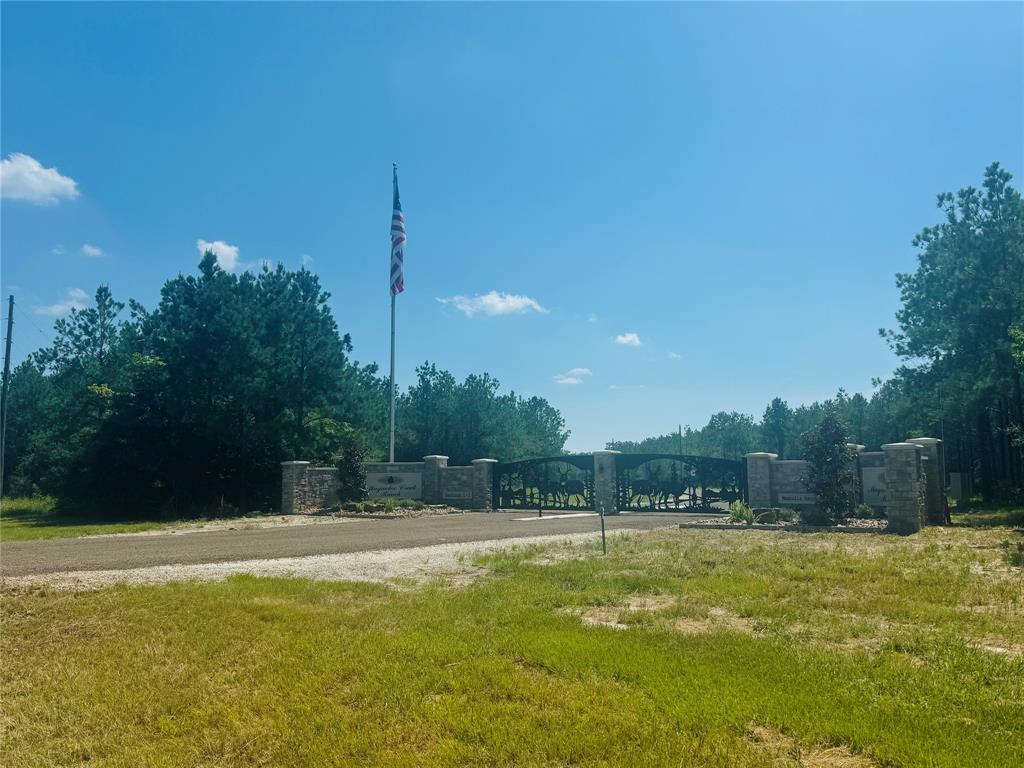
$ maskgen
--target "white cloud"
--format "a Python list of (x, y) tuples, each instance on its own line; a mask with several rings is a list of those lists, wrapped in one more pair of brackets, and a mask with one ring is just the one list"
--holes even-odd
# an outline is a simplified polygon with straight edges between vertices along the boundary
[(61, 244), (57, 244), (59, 245), (54, 246), (51, 251), (52, 255), (58, 256), (65, 255), (66, 251), (65, 247)]
[(61, 199), (73, 199), (79, 197), (76, 181), (59, 173), (56, 168), (45, 168), (35, 159), (22, 153), (12, 153), (6, 159), (0, 160), (0, 197), (9, 199), (26, 201), (39, 205), (54, 205)]
[(555, 375), (553, 379), (556, 384), (569, 385), (574, 385), (582, 383), (584, 377), (592, 375), (592, 371), (587, 368), (578, 367), (571, 369), (565, 373)]
[(67, 314), (74, 309), (84, 309), (89, 298), (87, 293), (79, 288), (72, 288), (67, 290), (67, 296), (66, 300), (50, 305), (36, 306), (34, 309), (35, 314), (54, 317), (61, 316)]
[(458, 295), (448, 298), (437, 298), (441, 304), (451, 304), (469, 318), (479, 314), (494, 316), (513, 314), (523, 314), (532, 311), (547, 315), (547, 310), (531, 297), (497, 292), (492, 290), (488, 293), (471, 297)]
[(596, 313), (590, 312), (587, 317), (587, 321), (590, 323), (597, 323), (599, 319)]
[(675, 352), (671, 351), (670, 350), (666, 356), (670, 359), (675, 359), (673, 360), (681, 359), (681, 355)]
[(303, 268), (309, 269), (314, 262), (314, 258), (310, 255), (305, 253), (301, 255), (301, 264)]
[(85, 255), (91, 257), (99, 257), (104, 255), (103, 249), (97, 246), (89, 244), (83, 244), (80, 251)]
[(230, 245), (223, 241), (207, 241), (199, 238), (196, 243), (200, 255), (204, 255), (206, 251), (211, 251), (216, 257), (217, 263), (220, 268), (226, 271), (232, 271), (237, 266), (239, 250), (238, 246)]
[(617, 335), (614, 339), (614, 343), (622, 345), (637, 347), (641, 346), (642, 344), (641, 340), (638, 334), (634, 332), (628, 332)]

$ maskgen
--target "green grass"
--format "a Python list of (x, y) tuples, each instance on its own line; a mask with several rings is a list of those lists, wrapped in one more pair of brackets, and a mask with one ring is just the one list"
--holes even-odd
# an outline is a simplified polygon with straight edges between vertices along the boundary
[[(490, 572), (464, 588), (440, 582), (401, 587), (238, 577), (220, 583), (114, 588), (76, 594), (40, 588), (3, 593), (0, 674), (3, 705), (0, 762), (6, 766), (450, 766), (828, 766), (1020, 766), (1024, 757), (1024, 586), (1021, 570), (1006, 561), (1006, 547), (1024, 540), (1012, 529), (930, 529), (914, 536), (675, 530), (613, 537), (606, 558), (595, 545), (520, 548), (479, 559)], [(848, 762), (821, 762), (824, 747), (834, 747)], [(626, 628), (584, 624), (594, 617)], [(774, 748), (755, 734), (778, 734)]]
[(964, 513), (951, 513), (951, 519), (954, 525), (973, 527), (986, 527), (1001, 526), (1024, 527), (1024, 507), (997, 507), (995, 508), (976, 508)]
[(78, 517), (58, 514), (54, 509), (55, 500), (49, 497), (31, 498), (5, 498), (0, 501), (0, 541), (12, 541), (75, 537), (100, 534), (130, 533), (164, 528), (169, 524), (157, 521), (108, 521), (84, 520)]

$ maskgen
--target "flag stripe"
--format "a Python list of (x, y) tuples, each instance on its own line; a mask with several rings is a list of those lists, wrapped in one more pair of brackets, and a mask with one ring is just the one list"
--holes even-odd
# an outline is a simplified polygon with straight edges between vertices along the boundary
[(393, 211), (391, 227), (391, 264), (390, 287), (392, 295), (396, 295), (404, 291), (404, 248), (407, 240), (406, 235), (405, 223), (400, 201), (397, 177), (397, 171), (395, 169), (393, 179)]

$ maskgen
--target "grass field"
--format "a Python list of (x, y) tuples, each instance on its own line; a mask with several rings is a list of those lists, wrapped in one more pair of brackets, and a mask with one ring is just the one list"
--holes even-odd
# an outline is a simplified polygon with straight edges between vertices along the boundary
[(9, 766), (627, 765), (680, 766), (1020, 766), (1024, 759), (1024, 580), (1013, 556), (1024, 536), (1011, 528), (930, 528), (912, 537), (736, 531), (662, 531), (613, 537), (607, 558), (593, 545), (517, 549), (481, 559), (488, 572), (465, 587), (439, 582), (387, 586), (238, 577), (218, 583), (116, 588), (77, 593), (38, 589), (2, 594), (2, 765)]
[(164, 528), (168, 524), (157, 521), (118, 521), (86, 520), (76, 517), (58, 514), (54, 509), (54, 499), (47, 497), (31, 498), (5, 498), (0, 501), (0, 541), (11, 541), (76, 537), (89, 535), (127, 533)]

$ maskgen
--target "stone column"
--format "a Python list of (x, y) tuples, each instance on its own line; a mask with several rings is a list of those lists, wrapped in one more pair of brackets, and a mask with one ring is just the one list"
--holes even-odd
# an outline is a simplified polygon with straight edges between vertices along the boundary
[(747, 466), (748, 503), (751, 508), (772, 508), (771, 475), (771, 463), (779, 458), (777, 454), (766, 452), (753, 452), (745, 455)]
[(498, 460), (485, 458), (472, 460), (473, 472), (472, 497), (472, 508), (476, 510), (493, 511), (493, 489), (494, 465), (498, 463)]
[(296, 513), (298, 497), (306, 475), (311, 463), (307, 461), (289, 461), (281, 463), (282, 475), (281, 515), (290, 515)]
[(936, 438), (925, 437), (906, 440), (906, 442), (921, 446), (921, 458), (926, 458), (925, 499), (924, 518), (927, 525), (942, 525), (946, 523), (945, 508), (945, 480), (943, 476), (943, 450), (942, 441)]
[(882, 445), (882, 449), (885, 455), (885, 465), (888, 529), (894, 532), (907, 534), (919, 532), (922, 525), (922, 488), (919, 452), (920, 446), (907, 442)]
[(448, 457), (440, 455), (429, 455), (424, 457), (424, 464), (422, 474), (422, 491), (423, 501), (428, 504), (442, 504), (441, 469), (447, 467)]
[(621, 452), (610, 450), (594, 451), (594, 489), (593, 500), (595, 511), (602, 512), (606, 515), (617, 515), (617, 486), (615, 458)]

